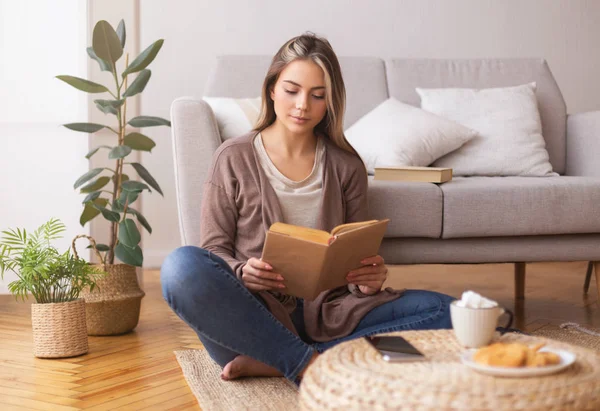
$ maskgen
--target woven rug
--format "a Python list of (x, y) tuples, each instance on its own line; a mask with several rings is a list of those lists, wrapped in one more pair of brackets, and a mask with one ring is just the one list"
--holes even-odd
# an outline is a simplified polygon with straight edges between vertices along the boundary
[(187, 382), (197, 399), (200, 406), (204, 411), (271, 410), (275, 411), (286, 410), (298, 410), (298, 391), (295, 385), (283, 377), (275, 378), (247, 378), (231, 381), (224, 381), (220, 378), (221, 368), (213, 361), (205, 350), (183, 350), (174, 352), (182, 369)]
[(532, 335), (544, 337), (553, 339), (590, 349), (600, 351), (600, 330), (586, 326), (585, 329), (599, 335), (592, 335), (573, 327), (568, 326), (568, 324), (564, 324), (564, 329), (556, 325), (547, 325), (531, 333)]
[[(249, 378), (232, 381), (224, 381), (220, 379), (221, 368), (213, 362), (205, 350), (183, 350), (174, 352), (182, 369), (187, 382), (198, 401), (201, 408), (205, 411), (254, 410), (298, 410), (298, 392), (294, 384), (283, 378)], [(561, 328), (555, 325), (547, 325), (531, 333), (535, 335), (545, 337), (580, 346), (600, 351), (600, 337), (591, 335), (571, 328)], [(587, 328), (594, 332), (600, 332), (600, 330)]]

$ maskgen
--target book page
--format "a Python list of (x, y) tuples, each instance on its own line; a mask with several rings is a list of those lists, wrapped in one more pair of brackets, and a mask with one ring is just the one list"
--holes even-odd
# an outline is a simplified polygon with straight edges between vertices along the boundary
[(352, 270), (362, 266), (360, 261), (367, 257), (377, 255), (384, 235), (386, 230), (389, 219), (385, 219), (358, 229), (338, 234), (338, 236), (328, 248), (325, 263), (317, 291), (320, 292), (347, 284), (346, 277), (347, 273)]
[(276, 222), (270, 226), (269, 231), (272, 232), (277, 233), (318, 243), (327, 245), (331, 236), (328, 232), (321, 230), (278, 222)]
[(367, 221), (358, 222), (352, 223), (348, 223), (337, 226), (332, 230), (331, 235), (334, 236), (342, 233), (351, 231), (360, 227), (361, 227), (373, 224), (378, 222), (380, 220), (369, 220)]

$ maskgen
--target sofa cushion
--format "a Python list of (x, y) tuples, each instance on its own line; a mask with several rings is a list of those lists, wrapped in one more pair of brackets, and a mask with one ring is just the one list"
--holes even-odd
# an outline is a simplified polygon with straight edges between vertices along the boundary
[(458, 149), (437, 160), (432, 166), (452, 168), (454, 176), (524, 176), (537, 177), (558, 175), (552, 171), (542, 132), (541, 122), (535, 92), (536, 86), (534, 82), (518, 86), (480, 89), (458, 88), (428, 89), (416, 88), (421, 98), (421, 107), (430, 112), (449, 119), (477, 131), (477, 136)]
[(261, 97), (251, 98), (232, 98), (204, 97), (203, 99), (211, 106), (217, 122), (221, 139), (224, 141), (231, 138), (240, 136), (252, 130), (255, 125), (260, 113), (261, 107)]
[(376, 219), (390, 218), (385, 237), (420, 237), (439, 238), (442, 231), (442, 192), (436, 184), (375, 180), (370, 175), (368, 191), (369, 218)]
[(565, 172), (566, 120), (566, 106), (559, 88), (545, 60), (532, 58), (505, 59), (394, 59), (386, 60), (386, 67), (390, 96), (414, 106), (420, 106), (420, 99), (415, 88), (446, 88), (450, 87), (467, 88), (479, 88), (506, 87), (533, 82), (537, 84), (536, 94), (542, 125), (542, 133), (553, 169), (560, 174)]
[(368, 174), (374, 174), (375, 167), (398, 166), (428, 166), (437, 159), (455, 150), (477, 135), (477, 132), (452, 121), (416, 107), (401, 102), (393, 98), (389, 98), (360, 119), (351, 127), (345, 131), (345, 135), (350, 144), (355, 148), (367, 166)]
[(600, 178), (582, 177), (562, 177), (458, 177), (440, 186), (444, 198), (442, 238), (479, 237), (595, 233), (600, 232)]

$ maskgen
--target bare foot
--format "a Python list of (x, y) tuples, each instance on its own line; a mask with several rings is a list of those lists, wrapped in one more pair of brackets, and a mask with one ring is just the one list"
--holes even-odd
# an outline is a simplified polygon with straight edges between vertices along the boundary
[(232, 380), (241, 377), (250, 376), (279, 377), (283, 375), (278, 370), (270, 366), (252, 358), (244, 355), (238, 355), (223, 368), (221, 375), (222, 380)]

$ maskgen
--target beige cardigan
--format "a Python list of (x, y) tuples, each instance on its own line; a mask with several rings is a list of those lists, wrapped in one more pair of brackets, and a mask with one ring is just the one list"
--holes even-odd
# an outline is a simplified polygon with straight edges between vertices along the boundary
[[(201, 247), (223, 258), (230, 266), (240, 281), (243, 266), (250, 257), (260, 258), (266, 233), (271, 224), (283, 220), (278, 200), (260, 165), (252, 141), (257, 132), (251, 132), (240, 137), (228, 140), (220, 146), (214, 155), (212, 164), (205, 182), (201, 211)], [(326, 138), (325, 147), (322, 202), (317, 221), (317, 228), (328, 231), (339, 224), (367, 220), (367, 175), (364, 165), (358, 157), (338, 147)], [(349, 335), (368, 311), (384, 303), (397, 298), (403, 293), (399, 290), (386, 289), (372, 296), (366, 296), (358, 290), (350, 292), (346, 286), (323, 292), (313, 301), (303, 302), (306, 334), (315, 341), (328, 341)], [(259, 292), (273, 314), (288, 328), (297, 334), (289, 315), (296, 306), (295, 298), (276, 292)]]

